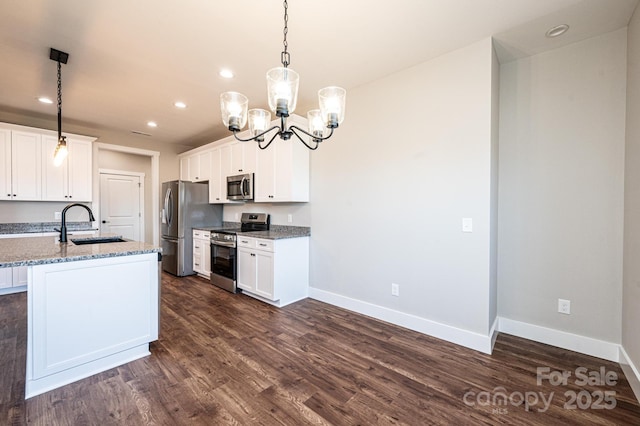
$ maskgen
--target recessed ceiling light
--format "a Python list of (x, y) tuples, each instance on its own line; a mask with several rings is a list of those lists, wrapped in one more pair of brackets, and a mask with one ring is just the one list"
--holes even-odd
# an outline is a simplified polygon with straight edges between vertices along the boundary
[(50, 98), (46, 97), (39, 97), (38, 100), (39, 102), (47, 104), (52, 104), (53, 102)]
[(152, 121), (148, 121), (150, 122), (147, 122), (147, 126), (149, 127), (156, 128), (158, 126), (156, 122)]
[(175, 107), (178, 108), (183, 109), (187, 107), (187, 106), (184, 102), (178, 101), (177, 100), (174, 104)]
[(569, 25), (565, 24), (560, 24), (562, 25), (558, 25), (551, 28), (545, 33), (546, 37), (551, 38), (557, 37), (562, 35), (568, 31), (569, 29)]
[(220, 76), (224, 78), (232, 78), (234, 77), (234, 73), (231, 70), (227, 69), (222, 69), (219, 73)]

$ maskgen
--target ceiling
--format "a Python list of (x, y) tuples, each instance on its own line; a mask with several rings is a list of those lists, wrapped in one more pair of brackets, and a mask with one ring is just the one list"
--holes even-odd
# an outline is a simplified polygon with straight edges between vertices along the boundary
[[(45, 95), (56, 100), (56, 63), (48, 58), (50, 46), (69, 53), (69, 62), (62, 68), (63, 128), (81, 126), (95, 130), (93, 136), (100, 137), (101, 132), (144, 132), (150, 136), (134, 136), (148, 140), (196, 146), (229, 135), (220, 120), (219, 94), (230, 89), (248, 95), (251, 107), (267, 108), (265, 71), (281, 64), (283, 11), (282, 0), (244, 0), (222, 1), (200, 0), (121, 0), (99, 1), (73, 0), (3, 0), (0, 4), (0, 48), (3, 59), (0, 69), (0, 111), (9, 111), (15, 116), (49, 118), (55, 123), (56, 106), (39, 103), (35, 98)], [(336, 84), (348, 90), (493, 35), (502, 62), (544, 51), (626, 26), (639, 0), (401, 0), (378, 2), (367, 0), (332, 0), (316, 1), (290, 0), (288, 41), (292, 68), (301, 75), (297, 113), (304, 116), (307, 110), (317, 108), (317, 89)], [(572, 27), (566, 35), (551, 40), (543, 35), (549, 27), (564, 23)], [(236, 76), (228, 81), (217, 74), (221, 68), (232, 68)], [(179, 99), (189, 106), (182, 111), (172, 106)], [(152, 130), (145, 123), (156, 120), (158, 127)]]

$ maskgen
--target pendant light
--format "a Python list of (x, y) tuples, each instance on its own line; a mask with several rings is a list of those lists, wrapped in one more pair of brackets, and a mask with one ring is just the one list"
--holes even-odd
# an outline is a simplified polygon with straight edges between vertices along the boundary
[[(284, 0), (284, 38), (283, 43), (284, 49), (281, 53), (281, 59), (282, 67), (274, 68), (268, 71), (266, 77), (269, 109), (280, 118), (280, 124), (272, 127), (268, 128), (271, 121), (271, 112), (261, 109), (252, 109), (247, 111), (249, 98), (237, 92), (223, 92), (220, 97), (222, 118), (224, 124), (234, 135), (236, 139), (244, 142), (251, 141), (257, 141), (259, 149), (266, 149), (278, 135), (282, 140), (289, 140), (293, 134), (309, 149), (314, 150), (318, 148), (319, 143), (331, 137), (334, 131), (344, 120), (346, 92), (343, 88), (334, 86), (321, 89), (318, 93), (319, 109), (307, 112), (308, 126), (308, 132), (294, 125), (287, 127), (286, 119), (296, 108), (299, 81), (299, 74), (287, 67), (290, 63), (290, 55), (288, 51), (287, 35), (288, 31), (288, 1)], [(249, 121), (250, 138), (246, 139), (239, 138), (237, 134)], [(266, 135), (273, 130), (277, 130), (266, 145), (262, 145)]]
[(66, 137), (62, 135), (62, 114), (61, 110), (62, 102), (61, 75), (61, 64), (67, 64), (69, 54), (53, 48), (50, 48), (50, 59), (57, 62), (57, 123), (58, 135), (57, 144), (54, 153), (54, 166), (60, 166), (68, 154), (67, 148)]

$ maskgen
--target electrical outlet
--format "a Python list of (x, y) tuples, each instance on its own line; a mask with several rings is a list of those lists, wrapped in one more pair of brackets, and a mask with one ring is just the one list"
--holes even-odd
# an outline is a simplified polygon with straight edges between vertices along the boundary
[(54, 212), (54, 219), (57, 220), (61, 220), (61, 212)]
[(399, 285), (395, 283), (392, 283), (391, 286), (391, 292), (392, 296), (399, 296)]
[(239, 221), (239, 213), (235, 213), (235, 220), (236, 222)]
[(463, 218), (462, 221), (462, 232), (470, 233), (473, 232), (472, 218)]
[(292, 223), (293, 222), (293, 218), (292, 214), (288, 214), (288, 223)]
[(560, 299), (558, 299), (558, 312), (560, 313), (569, 315), (570, 313), (570, 304), (571, 304), (570, 300)]

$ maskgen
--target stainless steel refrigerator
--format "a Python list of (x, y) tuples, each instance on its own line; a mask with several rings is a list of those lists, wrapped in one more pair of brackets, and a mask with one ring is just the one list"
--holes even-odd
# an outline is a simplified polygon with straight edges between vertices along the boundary
[(193, 275), (193, 248), (192, 227), (216, 227), (222, 225), (222, 206), (209, 204), (208, 193), (208, 183), (195, 183), (184, 181), (173, 181), (163, 183), (162, 192), (164, 201), (162, 215), (162, 262), (163, 270), (177, 276)]

